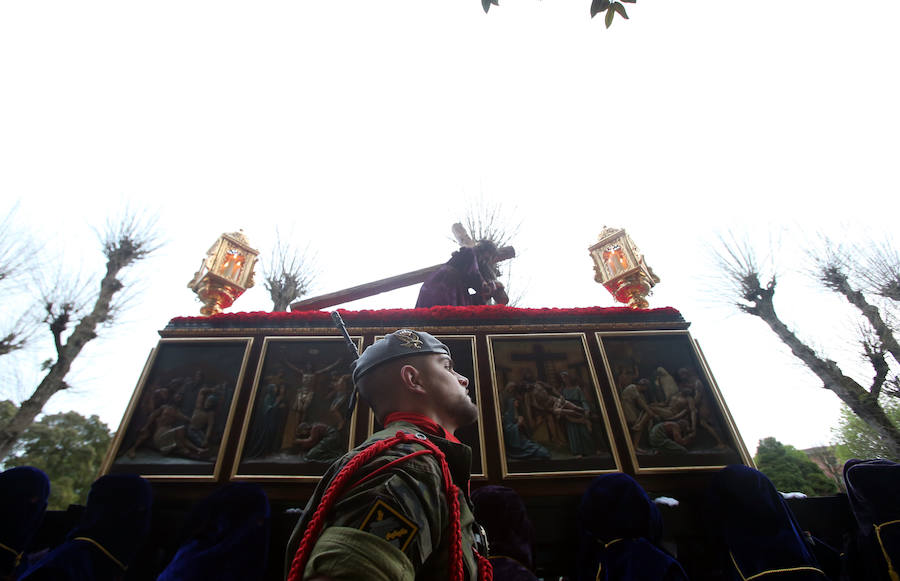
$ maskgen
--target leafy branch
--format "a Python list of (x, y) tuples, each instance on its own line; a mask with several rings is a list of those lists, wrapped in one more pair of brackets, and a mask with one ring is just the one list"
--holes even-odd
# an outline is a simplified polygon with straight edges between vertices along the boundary
[[(590, 8), (590, 14), (592, 18), (601, 13), (605, 12), (605, 24), (608, 29), (611, 25), (617, 12), (623, 19), (629, 19), (623, 3), (636, 3), (636, 0), (623, 0), (619, 1), (601, 0), (592, 0)], [(499, 0), (481, 0), (484, 12), (487, 13), (492, 5), (499, 6)]]

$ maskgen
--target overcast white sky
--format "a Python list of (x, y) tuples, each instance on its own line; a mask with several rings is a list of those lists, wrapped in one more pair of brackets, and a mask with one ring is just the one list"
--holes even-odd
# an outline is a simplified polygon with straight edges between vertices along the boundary
[[(134, 272), (143, 290), (120, 325), (89, 346), (69, 377), (75, 389), (52, 399), (49, 409), (97, 413), (115, 429), (158, 331), (174, 316), (199, 312), (186, 284), (217, 234), (242, 228), (265, 258), (277, 227), (297, 244), (317, 249), (322, 270), (315, 291), (326, 292), (442, 262), (453, 249), (448, 227), (463, 215), (464, 200), (478, 195), (504, 203), (522, 222), (512, 276), (526, 307), (612, 306), (612, 299), (593, 277), (587, 250), (604, 224), (627, 228), (662, 280), (650, 304), (681, 309), (702, 346), (750, 450), (769, 434), (800, 448), (828, 442), (839, 404), (777, 341), (762, 323), (715, 303), (706, 249), (722, 230), (748, 232), (767, 251), (771, 232), (781, 276), (776, 306), (787, 321), (831, 357), (852, 365), (853, 323), (840, 301), (819, 294), (801, 271), (803, 248), (821, 230), (833, 236), (884, 237), (896, 227), (898, 183), (900, 4), (884, 0), (861, 5), (805, 0), (764, 5), (722, 2), (679, 3), (643, 0), (627, 7), (632, 18), (606, 30), (600, 18), (590, 21), (588, 0), (503, 0), (485, 16), (477, 0), (364, 1), (239, 3), (182, 1), (174, 2), (8, 2), (0, 4), (0, 194), (4, 213), (18, 201), (17, 222), (53, 252), (64, 253), (66, 268), (92, 273), (103, 263), (91, 228), (125, 205), (157, 211), (166, 248)], [(30, 352), (0, 359), (0, 396), (24, 397), (29, 365), (51, 356), (38, 345)], [(345, 305), (349, 308), (412, 307), (416, 288)], [(268, 310), (269, 303), (260, 285), (235, 303), (236, 310)]]

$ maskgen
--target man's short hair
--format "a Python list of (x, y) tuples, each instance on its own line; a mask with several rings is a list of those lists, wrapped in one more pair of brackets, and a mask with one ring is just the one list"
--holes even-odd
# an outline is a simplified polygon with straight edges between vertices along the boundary
[(422, 358), (421, 356), (411, 356), (403, 358), (393, 359), (381, 365), (367, 373), (357, 381), (356, 387), (360, 396), (370, 407), (378, 420), (382, 422), (386, 406), (390, 407), (393, 403), (393, 397), (401, 380), (399, 374), (402, 367), (406, 365), (411, 365), (418, 368)]

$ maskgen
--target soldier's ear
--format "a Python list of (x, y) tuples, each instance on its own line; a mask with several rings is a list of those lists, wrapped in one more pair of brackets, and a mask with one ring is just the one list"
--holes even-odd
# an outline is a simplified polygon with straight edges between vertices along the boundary
[(424, 393), (424, 387), (422, 384), (422, 375), (417, 368), (408, 364), (401, 367), (400, 372), (400, 377), (403, 387), (411, 391), (419, 393)]

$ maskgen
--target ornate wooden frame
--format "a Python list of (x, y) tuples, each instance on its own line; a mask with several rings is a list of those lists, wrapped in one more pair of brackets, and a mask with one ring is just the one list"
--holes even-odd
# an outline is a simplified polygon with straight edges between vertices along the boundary
[[(604, 367), (615, 402), (618, 414), (623, 423), (619, 436), (625, 443), (636, 474), (660, 474), (686, 472), (711, 472), (719, 470), (731, 463), (744, 463), (752, 466), (752, 460), (738, 432), (732, 416), (697, 344), (692, 338), (687, 330), (659, 330), (655, 331), (599, 331), (594, 334), (603, 359)], [(683, 365), (689, 365), (697, 370), (700, 379), (708, 389), (713, 401), (717, 418), (725, 429), (725, 435), (730, 441), (732, 449), (718, 453), (710, 452), (705, 456), (724, 459), (731, 454), (731, 461), (716, 462), (705, 465), (685, 465), (674, 463), (667, 465), (648, 466), (645, 459), (643, 467), (632, 438), (624, 424), (625, 418), (620, 395), (620, 391), (625, 388), (617, 385), (609, 352), (608, 345), (604, 344), (604, 339), (624, 337), (647, 338), (669, 337), (675, 339), (680, 338), (687, 343), (681, 348), (686, 348), (692, 360), (688, 362), (682, 361)], [(703, 460), (703, 454), (691, 452), (691, 457), (696, 461)], [(658, 456), (663, 459), (665, 453)]]
[(228, 412), (221, 436), (221, 442), (213, 466), (211, 474), (169, 473), (164, 472), (152, 473), (141, 472), (141, 476), (153, 481), (194, 482), (217, 482), (222, 472), (229, 441), (249, 357), (253, 343), (253, 337), (241, 336), (237, 337), (195, 338), (161, 338), (156, 347), (152, 349), (116, 433), (101, 467), (101, 475), (116, 471), (116, 460), (138, 406), (144, 395), (144, 391), (160, 360), (162, 350), (168, 345), (189, 345), (227, 343), (244, 343), (242, 357), (237, 375), (234, 379), (234, 387), (227, 407)]
[[(502, 479), (545, 478), (563, 476), (595, 476), (601, 474), (621, 471), (622, 467), (617, 445), (610, 427), (610, 420), (585, 333), (581, 332), (567, 333), (527, 333), (489, 334), (485, 336), (489, 354), (494, 406)], [(565, 469), (561, 470), (531, 471), (518, 472), (511, 470), (505, 447), (503, 433), (500, 389), (495, 352), (495, 342), (515, 338), (526, 340), (555, 339), (580, 339), (583, 356), (593, 388), (591, 392), (596, 398), (595, 402), (601, 413), (602, 423), (613, 465), (608, 468), (598, 468), (579, 470)], [(552, 459), (546, 462), (560, 462)]]
[[(311, 336), (268, 336), (264, 338), (254, 378), (252, 387), (243, 417), (243, 423), (230, 475), (230, 480), (266, 482), (265, 481), (319, 482), (322, 474), (303, 474), (299, 475), (272, 473), (255, 473), (249, 472), (241, 473), (241, 466), (246, 442), (254, 414), (256, 399), (260, 386), (269, 346), (274, 343), (313, 342), (345, 343), (343, 337), (329, 335)], [(357, 403), (351, 415), (347, 420), (349, 428), (347, 451), (353, 448), (356, 435), (356, 425), (359, 406)], [(358, 353), (363, 339), (361, 335), (350, 336), (355, 341)]]

